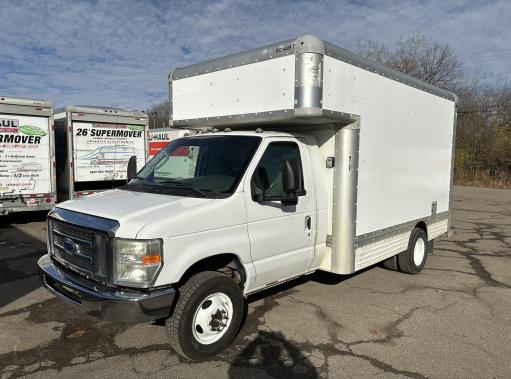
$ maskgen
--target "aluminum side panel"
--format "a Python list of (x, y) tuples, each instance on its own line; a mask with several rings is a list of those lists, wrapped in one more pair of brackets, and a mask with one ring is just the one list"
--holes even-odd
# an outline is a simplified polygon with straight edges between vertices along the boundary
[(323, 107), (327, 110), (360, 115), (360, 140), (356, 236), (360, 235), (431, 215), (432, 202), (437, 201), (437, 214), (449, 210), (449, 202), (454, 110), (455, 102), (329, 57), (324, 58), (324, 80)]
[(177, 121), (199, 118), (216, 117), (262, 112), (276, 111), (286, 109), (294, 109), (295, 71), (295, 57), (291, 55), (274, 59), (192, 77), (176, 80), (172, 82), (173, 100), (172, 107), (173, 111), (172, 120)]

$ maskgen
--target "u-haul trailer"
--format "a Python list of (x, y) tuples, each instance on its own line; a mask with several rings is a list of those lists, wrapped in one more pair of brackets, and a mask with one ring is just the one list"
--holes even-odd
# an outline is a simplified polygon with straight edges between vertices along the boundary
[(150, 129), (148, 132), (148, 159), (152, 158), (163, 148), (169, 143), (175, 139), (183, 137), (190, 135), (190, 131), (184, 129), (168, 128), (157, 128), (155, 129)]
[[(172, 127), (198, 130), (196, 134), (176, 139), (163, 148), (126, 186), (78, 201), (62, 203), (49, 216), (50, 252), (38, 262), (47, 288), (81, 307), (83, 311), (109, 319), (140, 321), (166, 317), (171, 345), (179, 354), (192, 359), (203, 359), (225, 348), (234, 338), (242, 321), (244, 296), (318, 270), (347, 275), (379, 262), (392, 269), (411, 274), (421, 272), (434, 239), (449, 231), (456, 108), (456, 95), (410, 77), (309, 35), (258, 49), (178, 69), (169, 76)], [(99, 241), (90, 260), (72, 256), (59, 242), (63, 232), (79, 247), (83, 231)], [(72, 290), (69, 294), (51, 283), (59, 283)]]
[(127, 176), (127, 165), (131, 156), (136, 156), (137, 167), (141, 168), (146, 162), (148, 148), (147, 143), (147, 133), (148, 117), (144, 112), (135, 110), (94, 106), (68, 106), (55, 111), (55, 130), (57, 165), (58, 202), (63, 201), (117, 187), (126, 183)]
[(53, 125), (53, 108), (51, 103), (47, 101), (0, 96), (0, 215), (4, 215), (12, 212), (38, 210), (50, 210), (54, 205), (56, 200), (54, 142)]

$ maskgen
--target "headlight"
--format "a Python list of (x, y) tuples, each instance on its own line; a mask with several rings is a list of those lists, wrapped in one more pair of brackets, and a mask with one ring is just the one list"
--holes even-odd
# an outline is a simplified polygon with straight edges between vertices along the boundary
[(158, 239), (144, 240), (132, 239), (114, 238), (114, 282), (119, 285), (146, 288), (150, 286), (154, 280), (162, 264), (163, 250), (163, 245), (162, 240)]

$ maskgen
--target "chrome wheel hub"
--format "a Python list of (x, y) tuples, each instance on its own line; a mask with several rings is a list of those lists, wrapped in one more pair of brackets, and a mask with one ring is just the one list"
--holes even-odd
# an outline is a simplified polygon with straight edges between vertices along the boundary
[(214, 293), (205, 298), (200, 304), (194, 315), (192, 326), (195, 339), (202, 344), (211, 344), (218, 341), (227, 331), (232, 319), (233, 307), (231, 299), (223, 293)]
[(425, 242), (422, 238), (418, 238), (415, 243), (413, 252), (413, 256), (414, 264), (418, 267), (420, 266), (424, 258), (424, 256), (426, 252), (426, 246)]

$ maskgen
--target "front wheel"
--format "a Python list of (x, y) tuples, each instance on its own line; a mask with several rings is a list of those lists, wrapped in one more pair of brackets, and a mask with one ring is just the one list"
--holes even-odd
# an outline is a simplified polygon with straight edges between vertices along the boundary
[(230, 344), (237, 334), (242, 320), (244, 299), (240, 287), (229, 277), (218, 272), (206, 271), (193, 276), (180, 288), (180, 294), (173, 316), (167, 320), (167, 330), (171, 345), (178, 354), (190, 360), (202, 360), (223, 350)]

